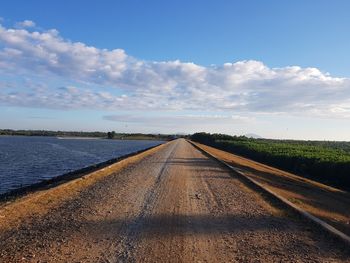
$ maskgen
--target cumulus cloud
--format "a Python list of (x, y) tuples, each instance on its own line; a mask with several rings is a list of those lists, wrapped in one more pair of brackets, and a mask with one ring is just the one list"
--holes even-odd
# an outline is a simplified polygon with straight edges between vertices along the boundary
[(20, 28), (26, 28), (35, 27), (36, 24), (34, 24), (36, 23), (30, 20), (26, 20), (16, 23), (16, 26)]
[[(262, 62), (251, 60), (206, 67), (192, 63), (186, 63), (179, 61), (146, 61), (134, 58), (121, 49), (110, 50), (93, 47), (80, 42), (73, 42), (62, 37), (57, 30), (33, 31), (23, 28), (6, 28), (0, 25), (0, 71), (13, 76), (18, 74), (31, 76), (35, 79), (61, 78), (65, 82), (79, 83), (82, 87), (73, 87), (67, 86), (59, 88), (53, 86), (40, 89), (21, 87), (6, 89), (0, 89), (0, 104), (29, 107), (62, 108), (92, 108), (114, 110), (181, 110), (204, 111), (221, 111), (233, 113), (253, 112), (258, 113), (282, 113), (300, 115), (350, 117), (350, 79), (334, 77), (316, 68), (303, 68), (296, 66), (270, 68)], [(25, 20), (22, 27), (36, 25)], [(123, 95), (115, 95), (112, 89)]]
[(121, 108), (126, 108), (130, 107), (125, 100), (128, 97), (124, 95), (116, 96), (104, 91), (96, 91), (88, 89), (81, 89), (73, 86), (59, 87), (55, 89), (51, 89), (44, 86), (27, 90), (21, 90), (11, 89), (7, 92), (0, 92), (0, 105), (29, 107), (38, 108), (63, 109), (65, 110), (76, 109), (100, 109), (111, 110)]

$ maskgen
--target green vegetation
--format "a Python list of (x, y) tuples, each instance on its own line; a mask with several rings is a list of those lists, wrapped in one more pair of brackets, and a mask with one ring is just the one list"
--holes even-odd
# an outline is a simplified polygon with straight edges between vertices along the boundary
[(97, 137), (104, 138), (107, 136), (105, 132), (92, 132), (72, 131), (57, 131), (37, 130), (19, 130), (3, 129), (1, 130), (0, 131), (0, 135), (23, 136), (41, 136), (62, 137)]
[(113, 132), (107, 132), (107, 138), (109, 139), (113, 139), (114, 138), (116, 134), (115, 131), (111, 131)]
[(191, 136), (192, 140), (233, 153), (250, 158), (257, 161), (274, 166), (323, 183), (345, 189), (350, 189), (350, 142), (311, 141), (278, 140), (260, 139), (254, 139), (241, 136), (233, 136), (218, 134), (196, 133)]
[(158, 134), (152, 134), (130, 133), (116, 133), (115, 131), (107, 132), (101, 132), (95, 131), (97, 132), (67, 131), (58, 131), (36, 130), (18, 130), (4, 129), (0, 129), (0, 135), (17, 136), (40, 136), (63, 137), (86, 137), (103, 138), (114, 139), (137, 140), (169, 140), (174, 139), (174, 135)]

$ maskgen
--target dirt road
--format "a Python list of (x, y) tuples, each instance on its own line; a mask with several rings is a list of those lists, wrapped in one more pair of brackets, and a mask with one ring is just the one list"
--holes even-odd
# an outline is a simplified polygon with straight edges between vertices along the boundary
[[(229, 171), (204, 155), (184, 140), (180, 139), (166, 145), (156, 152), (112, 175), (103, 178), (85, 189), (79, 190), (79, 194), (55, 207), (50, 208), (49, 213), (38, 215), (29, 213), (15, 224), (0, 223), (0, 262), (350, 262), (350, 252), (304, 221), (288, 214), (266, 202), (259, 194), (250, 189), (239, 179), (231, 175)], [(0, 215), (6, 217), (6, 207), (0, 210)], [(17, 222), (15, 217), (10, 219)]]

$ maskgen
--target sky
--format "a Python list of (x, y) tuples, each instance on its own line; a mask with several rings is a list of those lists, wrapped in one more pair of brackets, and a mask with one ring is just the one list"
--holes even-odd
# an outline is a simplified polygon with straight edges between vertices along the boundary
[(0, 128), (93, 131), (139, 132), (152, 133), (190, 133), (202, 131), (240, 135), (254, 133), (266, 138), (332, 140), (350, 140), (350, 1), (328, 0), (261, 1), (257, 0), (233, 1), (166, 1), (125, 1), (20, 1), (0, 1)]

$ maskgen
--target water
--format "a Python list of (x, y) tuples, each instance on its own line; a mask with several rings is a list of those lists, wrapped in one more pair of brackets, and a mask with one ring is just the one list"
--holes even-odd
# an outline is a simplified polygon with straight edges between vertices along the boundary
[(134, 140), (136, 141), (126, 140), (83, 139), (61, 139), (53, 137), (36, 137), (14, 136), (0, 136), (0, 195), (14, 189), (29, 185), (57, 176), (95, 164), (150, 147), (161, 144), (161, 141)]

